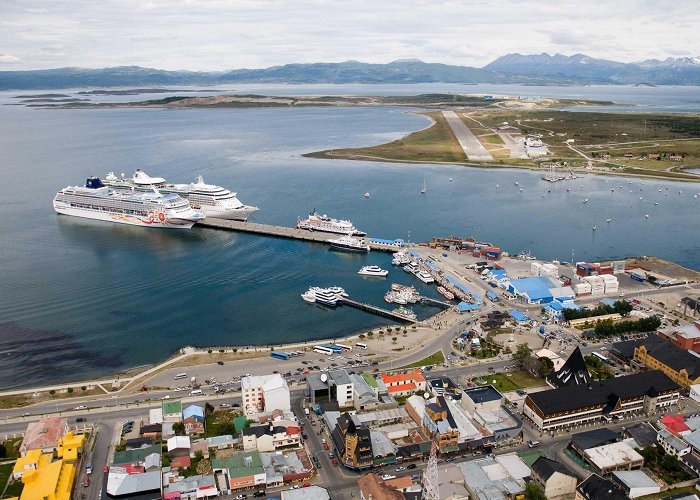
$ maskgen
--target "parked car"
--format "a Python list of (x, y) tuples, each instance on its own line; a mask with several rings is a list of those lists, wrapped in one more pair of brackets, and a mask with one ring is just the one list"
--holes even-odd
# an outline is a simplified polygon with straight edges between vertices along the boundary
[(416, 464), (409, 464), (406, 468), (406, 469), (411, 470), (418, 468)]
[(223, 366), (224, 364), (224, 362), (222, 361), (217, 361), (217, 365)]

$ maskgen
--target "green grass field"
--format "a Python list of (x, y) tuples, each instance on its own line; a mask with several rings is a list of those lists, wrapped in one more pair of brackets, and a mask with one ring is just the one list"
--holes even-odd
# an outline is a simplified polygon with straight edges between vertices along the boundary
[[(463, 115), (462, 119), (492, 153), (495, 161), (482, 163), (478, 166), (508, 166), (537, 168), (540, 162), (527, 159), (511, 159), (500, 137), (494, 131), (505, 121), (525, 134), (540, 134), (552, 153), (545, 160), (569, 162), (571, 168), (581, 169), (587, 166), (587, 159), (568, 147), (567, 141), (573, 140), (573, 146), (592, 158), (596, 167), (610, 168), (609, 173), (683, 180), (700, 181), (700, 176), (683, 171), (683, 167), (700, 166), (700, 116), (693, 115), (625, 114), (598, 112), (569, 112), (553, 110), (532, 110), (484, 109)], [(433, 112), (425, 114), (437, 122), (432, 126), (390, 143), (365, 148), (341, 149), (311, 153), (306, 156), (375, 160), (380, 161), (458, 163), (473, 165), (477, 162), (468, 161), (442, 114)], [(661, 153), (661, 160), (648, 159), (647, 154)], [(681, 161), (670, 160), (671, 155), (683, 156)], [(624, 157), (625, 152), (635, 154), (633, 158)]]
[[(4, 489), (6, 484), (12, 473), (14, 463), (9, 463), (0, 465), (0, 492)], [(21, 493), (23, 485), (20, 481), (15, 481), (13, 484), (9, 485), (2, 498), (7, 498), (18, 497)]]
[(424, 366), (428, 366), (433, 365), (440, 364), (444, 363), (445, 359), (441, 350), (435, 353), (414, 363), (400, 367), (399, 369), (416, 368)]
[[(530, 387), (539, 387), (545, 385), (544, 379), (532, 377), (529, 373), (521, 371), (516, 371), (505, 374), (499, 373), (486, 375), (482, 377), (475, 377), (472, 381), (478, 385), (493, 385), (498, 391), (502, 393)], [(480, 384), (476, 381), (483, 381), (487, 382), (484, 384)]]

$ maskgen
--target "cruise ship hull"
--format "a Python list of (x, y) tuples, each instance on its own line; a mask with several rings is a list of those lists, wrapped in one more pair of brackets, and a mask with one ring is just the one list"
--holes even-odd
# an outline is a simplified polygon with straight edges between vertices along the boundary
[(192, 205), (193, 208), (198, 210), (206, 216), (209, 217), (230, 220), (246, 221), (251, 215), (259, 210), (257, 207), (245, 206), (238, 208), (228, 209), (212, 206), (196, 205)]
[(331, 248), (336, 250), (349, 252), (360, 253), (369, 253), (369, 247), (360, 247), (347, 245), (340, 243), (335, 243), (331, 242)]
[(199, 218), (195, 219), (166, 218), (162, 221), (157, 217), (151, 218), (127, 214), (113, 213), (95, 210), (73, 207), (60, 202), (54, 201), (53, 205), (55, 211), (60, 214), (103, 221), (153, 228), (176, 229), (188, 229), (192, 227), (194, 223), (204, 219)]

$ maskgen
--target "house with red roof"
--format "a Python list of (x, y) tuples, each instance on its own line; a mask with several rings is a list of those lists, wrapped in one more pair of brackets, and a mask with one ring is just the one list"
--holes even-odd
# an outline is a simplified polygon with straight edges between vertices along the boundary
[(680, 415), (673, 415), (669, 414), (660, 419), (660, 423), (672, 434), (678, 437), (688, 434), (692, 431), (685, 422), (684, 416)]
[(44, 416), (39, 421), (29, 423), (23, 439), (19, 449), (23, 458), (29, 450), (38, 449), (43, 453), (47, 453), (52, 454), (57, 451), (59, 441), (68, 430), (67, 419), (63, 418), (48, 416)]
[(392, 374), (382, 373), (381, 379), (389, 394), (394, 397), (401, 396), (407, 396), (419, 391), (425, 391), (427, 387), (425, 378), (418, 368), (411, 371), (398, 372)]

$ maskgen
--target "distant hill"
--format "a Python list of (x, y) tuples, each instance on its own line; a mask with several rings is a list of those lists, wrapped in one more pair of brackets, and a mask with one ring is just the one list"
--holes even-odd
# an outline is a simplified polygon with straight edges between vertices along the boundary
[(552, 56), (545, 53), (534, 55), (523, 55), (515, 53), (500, 57), (483, 68), (503, 74), (536, 76), (543, 77), (572, 78), (584, 83), (627, 84), (643, 83), (661, 85), (700, 85), (700, 58), (669, 58), (665, 60), (649, 60), (633, 63), (622, 63), (610, 60), (593, 58), (582, 54), (567, 56), (556, 54)]
[(651, 84), (700, 85), (700, 58), (684, 58), (660, 60), (648, 60), (637, 63), (625, 63), (593, 58), (580, 54), (570, 56), (541, 54), (537, 55), (508, 54), (481, 68), (424, 62), (416, 59), (404, 59), (385, 64), (373, 64), (351, 61), (332, 63), (290, 64), (259, 69), (238, 69), (220, 72), (171, 71), (131, 66), (91, 69), (73, 67), (42, 70), (0, 72), (0, 89), (44, 89), (78, 87), (119, 87), (153, 85), (207, 85), (233, 83), (417, 83), (511, 83), (536, 85), (601, 84)]

